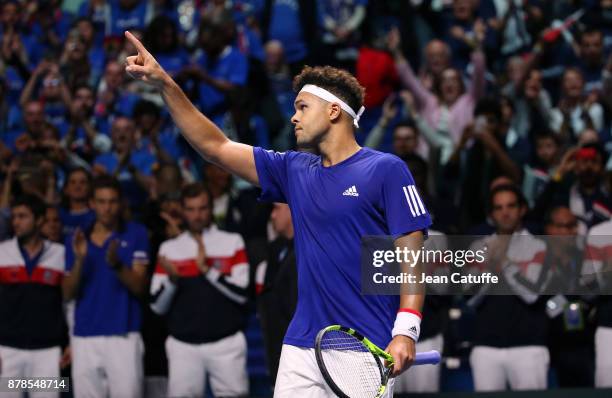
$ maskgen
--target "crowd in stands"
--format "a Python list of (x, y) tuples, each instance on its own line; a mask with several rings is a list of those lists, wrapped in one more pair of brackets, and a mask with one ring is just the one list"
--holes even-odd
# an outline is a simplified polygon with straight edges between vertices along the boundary
[[(22, 295), (35, 295), (24, 307), (58, 308), (64, 300), (77, 299), (67, 310), (72, 320), (70, 349), (45, 353), (33, 361), (72, 361), (77, 396), (109, 388), (114, 397), (139, 396), (141, 375), (170, 375), (169, 391), (178, 396), (203, 393), (205, 373), (216, 396), (248, 396), (246, 366), (245, 328), (249, 313), (256, 310), (261, 320), (271, 378), (278, 363), (280, 341), (294, 305), (295, 260), (289, 211), (280, 205), (258, 202), (258, 189), (203, 160), (180, 134), (165, 108), (160, 93), (125, 74), (125, 58), (137, 52), (124, 36), (126, 29), (136, 35), (204, 115), (211, 119), (232, 140), (279, 151), (296, 149), (291, 117), (294, 112), (292, 78), (306, 65), (330, 65), (350, 70), (366, 89), (365, 110), (355, 134), (361, 145), (395, 154), (408, 164), (437, 232), (448, 235), (535, 234), (612, 235), (612, 0), (135, 0), (0, 0), (0, 242), (0, 283), (0, 319), (12, 319), (0, 325), (0, 375), (7, 375), (7, 358), (13, 351), (69, 346), (65, 333), (48, 312), (41, 323), (16, 318), (14, 307)], [(467, 358), (464, 340), (475, 346), (470, 358), (477, 390), (547, 388), (549, 365), (556, 370), (558, 386), (612, 386), (612, 361), (596, 353), (612, 349), (612, 301), (607, 297), (568, 296), (564, 305), (579, 304), (580, 326), (545, 311), (550, 298), (497, 297), (463, 310), (466, 319), (458, 332), (456, 307), (461, 298), (428, 297), (420, 349), (435, 349)], [(412, 378), (396, 383), (398, 392), (439, 390), (439, 367)], [(36, 280), (62, 291), (16, 290), (17, 285)], [(228, 353), (228, 346), (236, 351), (229, 363), (215, 363), (215, 349)], [(65, 277), (61, 279), (31, 270), (43, 265)], [(110, 360), (99, 353), (111, 348), (123, 354)], [(533, 368), (511, 366), (531, 355)], [(117, 383), (96, 385), (99, 372)], [(587, 260), (605, 263), (606, 256)], [(207, 278), (190, 281), (200, 273)]]

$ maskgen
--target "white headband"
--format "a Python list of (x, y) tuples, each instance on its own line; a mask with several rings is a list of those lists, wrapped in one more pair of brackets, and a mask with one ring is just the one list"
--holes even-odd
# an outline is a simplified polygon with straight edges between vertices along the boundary
[(349, 105), (336, 96), (330, 92), (322, 88), (312, 84), (305, 84), (299, 92), (307, 92), (316, 96), (328, 102), (332, 103), (336, 103), (346, 112), (354, 119), (353, 123), (358, 129), (359, 125), (358, 122), (365, 109), (362, 105), (357, 114), (355, 112)]

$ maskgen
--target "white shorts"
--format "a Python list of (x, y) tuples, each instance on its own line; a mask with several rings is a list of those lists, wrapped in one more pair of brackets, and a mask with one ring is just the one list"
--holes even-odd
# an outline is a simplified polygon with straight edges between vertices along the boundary
[[(60, 373), (59, 365), (61, 354), (61, 349), (59, 346), (42, 349), (31, 349), (33, 350), (20, 349), (4, 346), (0, 346), (0, 377), (20, 378), (39, 377), (59, 377)], [(60, 393), (48, 392), (30, 392), (29, 397), (59, 397)], [(5, 398), (21, 397), (23, 393), (6, 393), (0, 393), (0, 397)]]
[(243, 333), (240, 331), (232, 335), (211, 343), (199, 344), (190, 344), (177, 340), (171, 336), (166, 339), (166, 351), (168, 359), (169, 376), (168, 387), (168, 397), (202, 397), (205, 391), (206, 377), (210, 378), (211, 389), (215, 397), (233, 397), (248, 396), (249, 390), (249, 382), (246, 368), (247, 348), (246, 338)]
[[(336, 397), (325, 381), (318, 367), (315, 356), (315, 350), (311, 348), (305, 348), (284, 344), (282, 349), (279, 367), (274, 392), (274, 398), (313, 398)], [(386, 391), (383, 397), (387, 398), (393, 396), (393, 391), (394, 379), (389, 379)]]
[(529, 346), (506, 348), (498, 348), (486, 346), (475, 346), (470, 356), (470, 361), (476, 391), (498, 391), (505, 390), (508, 383), (512, 390), (543, 390), (547, 388), (548, 372), (550, 360), (548, 348), (541, 346)]
[[(399, 376), (395, 378), (395, 393), (420, 392), (418, 393), (433, 392), (439, 392), (441, 364), (433, 365), (413, 366)], [(419, 341), (416, 345), (416, 352), (422, 352), (434, 350), (441, 352), (443, 351), (443, 337), (441, 333), (430, 338)]]
[(608, 327), (597, 327), (595, 335), (595, 354), (596, 358), (595, 363), (596, 367), (595, 376), (595, 385), (599, 388), (608, 388), (612, 387), (612, 328)]
[(75, 398), (93, 398), (110, 396), (112, 398), (138, 398), (142, 396), (143, 388), (143, 363), (144, 347), (140, 333), (132, 332), (125, 335), (82, 337), (73, 336), (71, 340), (72, 358), (72, 378)]

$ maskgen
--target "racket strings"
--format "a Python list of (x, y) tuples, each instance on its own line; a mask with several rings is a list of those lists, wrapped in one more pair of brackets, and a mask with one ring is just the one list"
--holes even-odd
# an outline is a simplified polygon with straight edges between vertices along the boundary
[(373, 354), (364, 346), (362, 342), (353, 336), (342, 331), (334, 330), (336, 331), (328, 331), (323, 337), (321, 341), (321, 348), (322, 358), (329, 375), (334, 382), (345, 394), (351, 398), (367, 397), (371, 398), (375, 397), (381, 385), (381, 371), (377, 360)]

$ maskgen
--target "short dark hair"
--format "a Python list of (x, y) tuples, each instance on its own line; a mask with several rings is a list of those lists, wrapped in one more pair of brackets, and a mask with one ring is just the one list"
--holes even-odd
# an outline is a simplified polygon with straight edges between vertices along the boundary
[(38, 219), (45, 216), (46, 210), (46, 205), (42, 199), (35, 195), (31, 194), (22, 194), (13, 201), (11, 205), (11, 208), (22, 206), (28, 207), (33, 214), (35, 219)]
[(520, 207), (527, 207), (528, 205), (527, 201), (524, 196), (522, 192), (518, 186), (513, 184), (504, 184), (495, 187), (490, 191), (488, 199), (488, 213), (492, 212), (494, 206), (493, 203), (496, 195), (502, 192), (509, 192), (514, 194)]
[(553, 224), (553, 217), (556, 212), (562, 209), (566, 209), (570, 210), (568, 206), (564, 205), (552, 205), (546, 209), (544, 216), (544, 226), (548, 226)]
[(61, 208), (69, 208), (69, 199), (65, 192), (69, 180), (72, 175), (78, 173), (82, 173), (85, 175), (90, 189), (89, 196), (91, 196), (92, 192), (91, 190), (93, 178), (90, 172), (85, 167), (79, 166), (81, 167), (76, 167), (71, 169), (67, 172), (62, 189)]
[(579, 33), (579, 40), (582, 41), (582, 39), (586, 36), (592, 35), (594, 34), (598, 34), (601, 38), (603, 40), (605, 35), (600, 27), (592, 25), (585, 25), (585, 27)]
[(72, 91), (73, 94), (76, 94), (76, 92), (82, 89), (86, 89), (91, 92), (95, 95), (95, 91), (93, 87), (86, 83), (80, 82), (75, 85)]
[(92, 192), (92, 196), (95, 196), (96, 191), (102, 189), (112, 189), (118, 194), (119, 198), (122, 198), (122, 191), (121, 186), (118, 180), (112, 176), (106, 175), (101, 176), (97, 177), (93, 180), (91, 194)]
[(185, 186), (181, 191), (181, 204), (184, 205), (184, 201), (189, 198), (197, 197), (203, 194), (207, 195), (209, 201), (212, 201), (212, 194), (207, 186), (200, 182), (194, 182), (196, 183), (191, 183)]
[(546, 139), (550, 139), (554, 141), (557, 146), (561, 146), (562, 142), (561, 143), (561, 139), (558, 134), (551, 130), (547, 128), (542, 128), (544, 129), (532, 129), (531, 134), (532, 137), (534, 137), (534, 142), (537, 142), (539, 140)]
[(396, 129), (404, 127), (406, 128), (410, 128), (414, 130), (416, 134), (420, 134), (420, 132), (413, 120), (409, 119), (404, 119), (400, 121), (393, 127), (393, 131), (398, 130)]
[(308, 84), (312, 84), (322, 88), (330, 92), (347, 103), (356, 114), (362, 106), (365, 94), (365, 88), (358, 82), (356, 78), (347, 71), (329, 66), (317, 66), (315, 67), (305, 66), (299, 74), (293, 79), (293, 88), (296, 93), (300, 91), (302, 87)]

